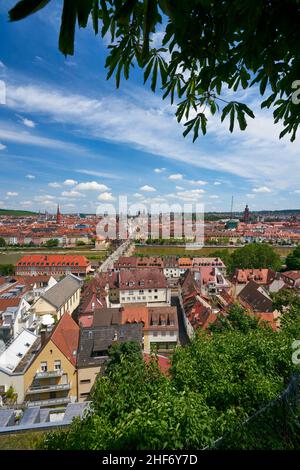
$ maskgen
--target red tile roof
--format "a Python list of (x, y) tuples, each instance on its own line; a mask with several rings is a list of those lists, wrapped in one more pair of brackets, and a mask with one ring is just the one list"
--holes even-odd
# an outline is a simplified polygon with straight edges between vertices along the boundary
[(30, 255), (26, 255), (21, 258), (16, 264), (16, 266), (73, 266), (71, 265), (77, 266), (87, 267), (91, 264), (86, 257), (81, 255), (44, 255), (32, 254)]
[(260, 284), (268, 284), (272, 282), (275, 278), (275, 272), (270, 269), (266, 268), (262, 269), (236, 269), (236, 270), (233, 277), (233, 282), (242, 283), (246, 284), (248, 281), (253, 280), (257, 283)]
[(287, 271), (282, 273), (282, 277), (286, 277), (286, 278), (294, 280), (294, 281), (300, 279), (300, 271), (294, 270), (292, 271)]
[(79, 335), (80, 329), (79, 327), (69, 314), (67, 311), (61, 318), (53, 331), (51, 336), (51, 340), (65, 356), (75, 367), (76, 364), (77, 352), (79, 340)]
[(121, 271), (119, 275), (119, 288), (129, 290), (155, 288), (167, 288), (167, 283), (166, 279), (161, 270), (154, 268), (152, 269), (137, 269), (133, 271), (127, 270)]

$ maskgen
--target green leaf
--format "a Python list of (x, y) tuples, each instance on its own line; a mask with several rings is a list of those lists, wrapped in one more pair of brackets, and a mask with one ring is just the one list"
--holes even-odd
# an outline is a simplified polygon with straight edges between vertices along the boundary
[(149, 76), (153, 65), (154, 59), (154, 57), (152, 57), (148, 63), (145, 69), (144, 76), (144, 84), (145, 84)]
[(118, 22), (122, 24), (127, 24), (130, 16), (132, 13), (136, 4), (137, 4), (137, 0), (126, 0), (124, 4), (119, 8), (117, 10), (114, 16), (114, 19)]
[(262, 79), (260, 83), (260, 91), (261, 95), (264, 95), (267, 85), (268, 81), (268, 77), (266, 74)]
[(239, 125), (239, 126), (242, 131), (246, 129), (247, 125), (247, 124), (244, 113), (238, 108), (237, 111), (237, 117)]
[(76, 7), (76, 3), (72, 0), (64, 0), (60, 32), (59, 39), (59, 48), (64, 55), (74, 55), (74, 46), (75, 32), (77, 12)]
[(223, 122), (226, 116), (230, 111), (232, 107), (232, 103), (230, 102), (229, 104), (224, 107), (222, 113), (221, 118), (221, 122)]
[(287, 127), (280, 133), (279, 138), (280, 139), (284, 137), (289, 131), (289, 126)]
[(205, 113), (201, 113), (200, 117), (201, 119), (201, 127), (203, 135), (207, 134), (206, 133), (207, 123), (207, 119), (205, 115), (203, 114)]
[(93, 21), (93, 26), (95, 34), (98, 34), (98, 30), (99, 16), (99, 2), (98, 0), (94, 0), (93, 3), (92, 15)]
[(144, 59), (146, 58), (149, 52), (149, 43), (150, 33), (152, 30), (154, 26), (157, 19), (157, 15), (158, 13), (157, 8), (157, 4), (156, 0), (144, 0), (144, 11), (143, 34), (143, 42), (142, 55)]
[(230, 112), (230, 125), (229, 129), (232, 134), (234, 127), (235, 110), (235, 109), (234, 105), (233, 105)]
[(50, 1), (51, 0), (23, 0), (19, 2), (9, 11), (9, 15), (10, 21), (17, 21), (23, 19), (28, 16), (32, 14), (45, 7)]
[[(101, 13), (103, 22), (102, 32), (101, 30), (102, 37), (104, 37), (108, 30), (111, 24), (111, 20), (107, 9), (106, 0), (100, 0), (101, 9)], [(112, 35), (113, 37), (113, 34)]]
[(200, 116), (198, 116), (195, 122), (194, 130), (193, 143), (194, 143), (197, 138), (198, 138), (200, 122)]
[(243, 103), (239, 103), (239, 106), (249, 117), (254, 118), (255, 118), (255, 116), (253, 112), (248, 106)]
[(155, 91), (157, 82), (158, 68), (158, 61), (156, 60), (154, 64), (152, 76), (151, 85), (151, 89), (154, 93)]
[(79, 26), (85, 28), (87, 25), (89, 16), (92, 10), (93, 4), (93, 0), (77, 0), (77, 10), (78, 22)]

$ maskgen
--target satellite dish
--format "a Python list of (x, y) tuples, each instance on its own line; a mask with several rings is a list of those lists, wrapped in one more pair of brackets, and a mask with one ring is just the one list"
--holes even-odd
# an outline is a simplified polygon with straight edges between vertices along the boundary
[(43, 315), (42, 320), (42, 324), (45, 326), (50, 326), (54, 324), (54, 318), (49, 314), (45, 314), (47, 315)]

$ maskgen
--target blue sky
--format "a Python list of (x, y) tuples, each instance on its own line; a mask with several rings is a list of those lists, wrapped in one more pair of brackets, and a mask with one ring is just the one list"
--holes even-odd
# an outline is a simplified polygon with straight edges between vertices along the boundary
[(230, 210), (231, 196), (234, 195), (234, 210), (241, 210), (247, 204), (254, 209), (300, 208), (300, 141), (291, 144), (287, 138), (279, 142), (280, 127), (273, 125), (271, 113), (260, 111), (255, 90), (241, 94), (240, 98), (246, 101), (255, 110), (256, 120), (250, 122), (246, 132), (236, 131), (231, 135), (228, 130), (228, 123), (220, 124), (218, 117), (209, 116), (208, 133), (193, 144), (191, 136), (182, 138), (182, 126), (175, 121), (174, 108), (166, 100), (162, 101), (160, 92), (154, 94), (143, 83), (141, 73), (135, 69), (129, 82), (122, 81), (120, 89), (116, 90), (114, 80), (107, 81), (104, 66), (107, 45), (89, 29), (77, 31), (75, 56), (66, 59), (58, 50), (59, 6), (57, 2), (22, 22), (12, 23), (7, 22), (7, 11), (16, 1), (8, 1), (0, 6), (0, 79), (6, 84), (6, 104), (0, 106), (0, 207), (54, 211), (58, 202), (64, 212), (95, 212), (99, 203), (117, 204), (118, 195), (127, 195), (129, 203), (203, 203), (207, 211)]

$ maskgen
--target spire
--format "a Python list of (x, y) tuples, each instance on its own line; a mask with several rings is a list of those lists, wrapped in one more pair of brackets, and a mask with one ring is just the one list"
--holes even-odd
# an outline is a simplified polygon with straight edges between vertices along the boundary
[(62, 216), (60, 212), (59, 203), (57, 207), (57, 211), (56, 220), (57, 224), (61, 224), (62, 220)]

